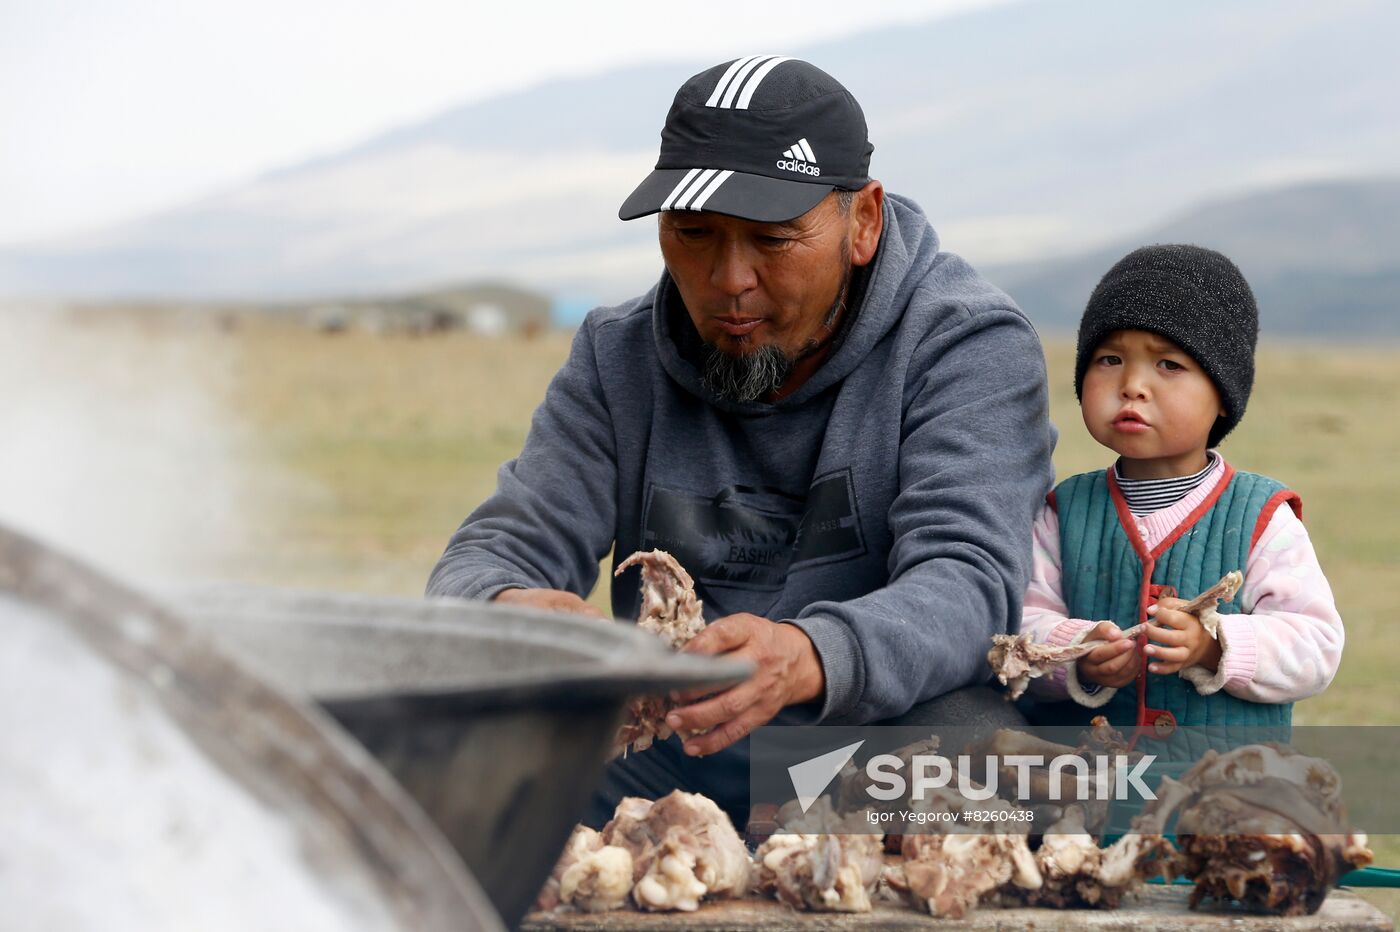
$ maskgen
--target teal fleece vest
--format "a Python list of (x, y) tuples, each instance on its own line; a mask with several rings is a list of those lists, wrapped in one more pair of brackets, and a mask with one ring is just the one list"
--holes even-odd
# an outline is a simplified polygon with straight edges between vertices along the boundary
[[(1060, 530), (1063, 591), (1070, 618), (1112, 621), (1125, 630), (1147, 619), (1146, 610), (1160, 596), (1173, 595), (1190, 600), (1232, 570), (1244, 571), (1253, 545), (1278, 506), (1286, 502), (1301, 514), (1299, 497), (1271, 478), (1235, 471), (1226, 463), (1224, 476), (1200, 506), (1151, 552), (1146, 549), (1110, 469), (1073, 476), (1058, 485), (1052, 495)], [(1287, 740), (1292, 704), (1261, 704), (1237, 698), (1222, 691), (1202, 697), (1193, 685), (1176, 674), (1151, 674), (1143, 669), (1136, 683), (1120, 689), (1105, 706), (1094, 710), (1071, 702), (1081, 723), (1103, 713), (1116, 728), (1169, 738), (1178, 726), (1265, 726), (1281, 740)], [(1204, 743), (1189, 738), (1182, 749), (1197, 755), (1205, 750)], [(1222, 615), (1241, 611), (1238, 600), (1218, 605)]]

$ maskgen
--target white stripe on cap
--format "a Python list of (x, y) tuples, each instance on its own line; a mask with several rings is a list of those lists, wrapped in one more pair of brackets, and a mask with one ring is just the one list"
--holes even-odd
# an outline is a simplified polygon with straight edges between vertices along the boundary
[(816, 163), (816, 157), (810, 145), (805, 137), (799, 140), (797, 145), (801, 147), (808, 162)]
[(738, 93), (746, 80), (755, 69), (766, 62), (773, 60), (774, 56), (759, 56), (747, 64), (734, 76), (719, 105), (722, 108), (731, 108)]
[(726, 170), (718, 174), (698, 197), (691, 203), (687, 209), (700, 211), (708, 200), (724, 183), (735, 172), (731, 170)]
[(689, 202), (696, 197), (709, 181), (718, 173), (718, 169), (706, 169), (698, 175), (694, 181), (678, 199), (673, 205), (673, 209), (696, 209), (690, 207)]
[(675, 187), (662, 204), (660, 210), (670, 210), (673, 202), (681, 192), (702, 169), (694, 168), (689, 171)]
[(756, 55), (735, 60), (729, 67), (719, 81), (706, 103), (707, 107), (715, 107), (736, 72), (758, 59), (766, 57), (761, 55)]
[(747, 109), (756, 89), (763, 80), (775, 67), (783, 62), (791, 59), (787, 57), (777, 57), (767, 62), (763, 66), (753, 73), (743, 91), (736, 105), (736, 109)]

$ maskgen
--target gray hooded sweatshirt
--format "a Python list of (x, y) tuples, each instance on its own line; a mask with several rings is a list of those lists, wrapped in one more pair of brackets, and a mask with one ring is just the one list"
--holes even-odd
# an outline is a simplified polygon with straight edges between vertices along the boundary
[[(787, 710), (788, 722), (866, 723), (897, 715), (919, 702), (985, 679), (990, 635), (1016, 629), (1030, 570), (1032, 520), (1053, 480), (1044, 357), (1036, 332), (1014, 303), (955, 255), (938, 251), (938, 238), (916, 203), (889, 194), (881, 240), (858, 305), (842, 328), (840, 343), (805, 385), (778, 403), (730, 404), (705, 388), (695, 361), (697, 337), (669, 275), (639, 299), (588, 314), (533, 420), (521, 455), (500, 468), (497, 489), (458, 529), (429, 580), (428, 593), (488, 599), (507, 587), (545, 587), (587, 594), (610, 547), (615, 563), (636, 550), (666, 549), (694, 576), (707, 620), (742, 611), (796, 624), (811, 637), (824, 668), (826, 693), (820, 702)], [(612, 586), (613, 613), (634, 619), (639, 601), (637, 570), (630, 570)]]

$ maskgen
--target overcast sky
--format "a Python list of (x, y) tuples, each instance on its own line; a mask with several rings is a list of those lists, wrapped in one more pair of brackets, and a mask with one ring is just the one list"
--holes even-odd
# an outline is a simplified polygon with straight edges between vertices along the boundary
[(341, 149), (386, 128), (424, 118), (456, 105), (551, 78), (675, 56), (705, 60), (766, 51), (781, 52), (844, 32), (951, 13), (1001, 0), (713, 0), (697, 6), (642, 0), (611, 0), (598, 4), (400, 0), (396, 4), (326, 0), (0, 0), (0, 245), (66, 234), (185, 202), (266, 171)]

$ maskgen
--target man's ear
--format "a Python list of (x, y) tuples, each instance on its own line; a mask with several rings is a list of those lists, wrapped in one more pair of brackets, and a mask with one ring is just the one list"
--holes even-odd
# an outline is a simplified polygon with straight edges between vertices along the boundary
[(872, 180), (856, 193), (851, 209), (851, 261), (854, 266), (865, 266), (873, 260), (880, 240), (883, 228), (883, 210), (884, 192), (882, 184), (876, 180)]

